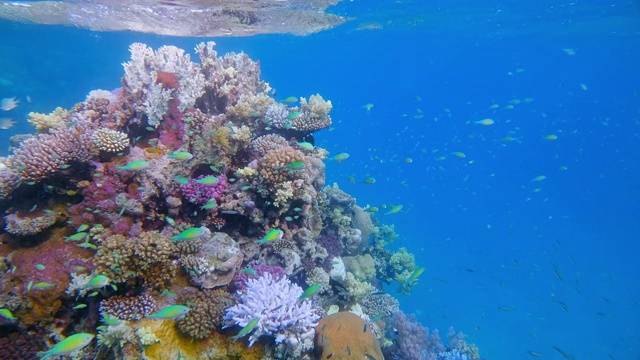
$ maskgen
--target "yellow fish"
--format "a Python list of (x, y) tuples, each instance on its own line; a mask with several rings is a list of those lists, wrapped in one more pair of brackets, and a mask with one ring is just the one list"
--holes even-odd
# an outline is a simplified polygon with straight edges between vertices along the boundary
[(453, 155), (459, 158), (466, 158), (466, 154), (462, 152), (452, 152), (452, 156)]

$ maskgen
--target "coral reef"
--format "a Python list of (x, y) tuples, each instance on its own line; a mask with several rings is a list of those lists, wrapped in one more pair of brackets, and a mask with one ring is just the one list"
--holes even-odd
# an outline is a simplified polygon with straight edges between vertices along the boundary
[[(325, 186), (326, 150), (314, 144), (315, 133), (330, 126), (332, 103), (317, 95), (277, 103), (270, 85), (260, 79), (260, 66), (244, 53), (217, 55), (213, 41), (196, 46), (197, 63), (184, 50), (168, 45), (155, 50), (139, 42), (130, 46), (131, 58), (124, 65), (122, 88), (113, 91), (95, 90), (67, 111), (59, 107), (49, 114), (28, 114), (37, 133), (13, 136), (9, 156), (0, 158), (0, 303), (16, 317), (2, 322), (0, 358), (33, 358), (36, 350), (46, 350), (46, 342), (57, 343), (77, 332), (96, 334), (96, 340), (76, 354), (78, 358), (105, 359), (312, 359), (314, 355), (329, 358), (383, 359), (376, 334), (385, 336), (385, 355), (391, 359), (421, 359), (418, 348), (427, 349), (428, 359), (478, 359), (478, 350), (459, 333), (451, 333), (447, 345), (400, 312), (398, 300), (380, 284), (398, 282), (401, 292), (408, 293), (423, 270), (406, 248), (388, 249), (397, 237), (393, 225), (384, 224), (336, 184)], [(149, 314), (177, 308), (187, 312), (161, 319)], [(351, 309), (356, 315), (338, 309)]]

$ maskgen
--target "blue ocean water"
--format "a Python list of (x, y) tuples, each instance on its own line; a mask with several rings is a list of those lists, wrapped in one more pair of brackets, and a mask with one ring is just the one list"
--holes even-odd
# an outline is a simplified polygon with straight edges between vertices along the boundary
[[(351, 158), (341, 163), (328, 162), (327, 184), (336, 183), (365, 206), (404, 205), (399, 213), (387, 215), (382, 208), (377, 215), (382, 223), (393, 224), (400, 236), (394, 246), (408, 248), (426, 270), (410, 296), (400, 296), (402, 310), (415, 313), (422, 324), (445, 332), (450, 325), (467, 334), (485, 359), (527, 359), (530, 351), (551, 359), (565, 359), (554, 346), (579, 359), (640, 359), (640, 241), (640, 194), (638, 187), (640, 165), (640, 5), (637, 1), (526, 1), (505, 3), (496, 1), (382, 2), (375, 4), (356, 1), (339, 5), (331, 11), (354, 18), (340, 27), (305, 37), (285, 35), (265, 35), (243, 38), (216, 38), (219, 53), (244, 51), (261, 63), (263, 75), (281, 97), (320, 94), (333, 101), (333, 128), (316, 134), (316, 143), (333, 153), (348, 152)], [(9, 81), (0, 85), (0, 98), (16, 96), (21, 106), (7, 114), (19, 122), (14, 128), (0, 132), (1, 155), (5, 155), (9, 137), (20, 132), (32, 132), (25, 115), (31, 111), (48, 113), (58, 106), (69, 107), (82, 100), (91, 89), (116, 89), (123, 72), (121, 63), (129, 59), (128, 46), (137, 41), (156, 47), (169, 44), (188, 49), (206, 39), (165, 37), (128, 32), (101, 33), (72, 28), (2, 22), (1, 26), (0, 77)], [(375, 23), (380, 29), (369, 30), (361, 25)], [(375, 184), (364, 184), (366, 177), (375, 177)], [(492, 118), (491, 126), (476, 122)]]

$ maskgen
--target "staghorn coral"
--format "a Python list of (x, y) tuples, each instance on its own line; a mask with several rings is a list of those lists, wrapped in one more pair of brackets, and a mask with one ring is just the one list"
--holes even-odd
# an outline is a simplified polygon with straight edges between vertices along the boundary
[(249, 346), (251, 346), (263, 335), (274, 337), (276, 344), (284, 343), (295, 348), (301, 340), (312, 338), (319, 318), (318, 311), (308, 299), (300, 301), (299, 297), (304, 293), (300, 287), (292, 283), (285, 277), (274, 279), (269, 272), (256, 279), (248, 279), (246, 291), (239, 294), (241, 302), (227, 309), (224, 319), (226, 323), (225, 328), (237, 325), (244, 328), (254, 317), (259, 319), (249, 338)]
[(315, 344), (316, 346), (315, 351), (319, 355), (318, 359), (329, 359), (333, 357), (337, 359), (355, 359), (384, 360), (383, 355), (375, 335), (368, 329), (364, 320), (358, 316), (350, 312), (338, 312), (321, 319), (316, 328)]
[(106, 315), (122, 320), (138, 320), (155, 311), (156, 307), (156, 302), (149, 294), (142, 294), (137, 296), (113, 296), (100, 302), (100, 311), (103, 317)]
[(69, 111), (65, 110), (61, 107), (57, 107), (54, 111), (47, 115), (42, 113), (30, 112), (28, 115), (28, 122), (33, 125), (36, 129), (38, 133), (43, 133), (50, 132), (55, 129), (67, 127), (68, 121)]
[(198, 291), (193, 289), (189, 289), (190, 291), (181, 295), (178, 299), (179, 303), (189, 304), (190, 309), (187, 314), (176, 321), (176, 326), (179, 331), (195, 339), (201, 340), (210, 336), (214, 331), (222, 326), (222, 320), (225, 313), (225, 309), (233, 305), (235, 301), (235, 296), (223, 289), (219, 289)]
[(101, 128), (96, 130), (93, 134), (91, 138), (94, 146), (100, 151), (115, 153), (121, 152), (129, 146), (129, 139), (127, 134), (122, 132), (106, 128)]
[(15, 236), (28, 236), (37, 234), (52, 226), (56, 223), (57, 219), (56, 213), (52, 211), (37, 211), (35, 212), (21, 212), (9, 214), (4, 217), (5, 225), (5, 230), (9, 233)]

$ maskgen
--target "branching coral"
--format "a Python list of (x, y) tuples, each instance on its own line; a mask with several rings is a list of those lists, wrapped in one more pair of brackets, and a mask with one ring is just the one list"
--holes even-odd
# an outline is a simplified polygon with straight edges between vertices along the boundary
[(176, 321), (176, 325), (179, 331), (195, 339), (201, 340), (210, 336), (214, 331), (222, 326), (222, 320), (225, 313), (225, 309), (233, 305), (235, 301), (235, 296), (223, 289), (215, 289), (200, 291), (194, 290), (183, 295), (178, 299), (180, 303), (188, 304), (190, 309), (187, 314)]
[(100, 302), (100, 311), (103, 317), (106, 315), (122, 320), (138, 320), (155, 311), (156, 307), (156, 303), (150, 295), (146, 294), (135, 296), (113, 296)]
[(65, 127), (67, 126), (69, 113), (68, 111), (58, 107), (51, 114), (46, 114), (31, 112), (28, 115), (28, 122), (32, 124), (36, 129), (40, 133), (50, 132), (52, 130)]
[(310, 301), (306, 299), (301, 301), (299, 299), (303, 292), (300, 287), (292, 283), (285, 277), (274, 279), (269, 272), (258, 278), (248, 280), (246, 291), (239, 294), (241, 302), (227, 309), (224, 319), (226, 323), (225, 327), (238, 326), (245, 327), (254, 319), (259, 319), (249, 338), (249, 344), (252, 345), (263, 335), (274, 337), (277, 344), (284, 342), (294, 347), (303, 339), (313, 338), (314, 329), (320, 317), (318, 311)]

